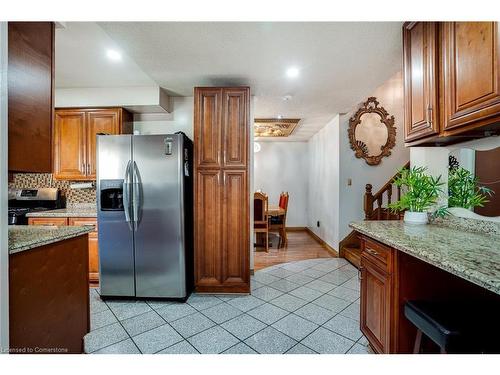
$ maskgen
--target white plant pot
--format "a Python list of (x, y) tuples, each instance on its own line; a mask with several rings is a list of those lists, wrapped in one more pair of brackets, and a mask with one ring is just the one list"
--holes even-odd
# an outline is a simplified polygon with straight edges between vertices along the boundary
[(420, 224), (418, 225), (427, 224), (428, 222), (428, 216), (427, 212), (415, 212), (405, 211), (404, 218), (404, 222), (408, 224)]

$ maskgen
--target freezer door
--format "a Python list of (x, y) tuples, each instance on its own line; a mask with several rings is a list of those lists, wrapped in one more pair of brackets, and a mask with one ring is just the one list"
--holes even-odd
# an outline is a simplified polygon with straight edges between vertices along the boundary
[(183, 138), (179, 135), (141, 135), (133, 137), (134, 175), (134, 190), (133, 215), (135, 222), (134, 232), (136, 276), (136, 297), (157, 297), (184, 298), (186, 294), (183, 212)]
[(132, 174), (131, 135), (107, 135), (105, 136), (97, 136), (97, 184), (98, 236), (100, 267), (100, 290), (102, 296), (135, 296), (134, 259), (133, 236), (133, 224), (131, 220), (132, 211), (130, 205), (132, 192), (131, 190)]

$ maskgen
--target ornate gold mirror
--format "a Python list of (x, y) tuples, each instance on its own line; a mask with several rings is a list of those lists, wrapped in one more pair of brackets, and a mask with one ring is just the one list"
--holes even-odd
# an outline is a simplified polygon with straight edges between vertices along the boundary
[(396, 128), (394, 126), (394, 116), (389, 116), (388, 112), (382, 107), (379, 104), (375, 97), (369, 97), (358, 110), (353, 117), (350, 118), (348, 131), (351, 147), (355, 152), (356, 158), (363, 158), (370, 165), (378, 165), (381, 161), (382, 157), (391, 155), (391, 150), (395, 145)]

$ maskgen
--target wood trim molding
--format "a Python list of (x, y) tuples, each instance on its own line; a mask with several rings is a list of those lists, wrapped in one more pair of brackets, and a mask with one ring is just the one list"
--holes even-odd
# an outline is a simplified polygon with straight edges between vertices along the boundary
[(322, 239), (313, 232), (310, 228), (306, 227), (305, 230), (320, 244), (324, 247), (330, 252), (336, 256), (334, 257), (338, 257), (339, 255), (337, 251), (329, 245)]
[[(348, 133), (351, 149), (355, 151), (355, 156), (358, 158), (363, 158), (370, 165), (378, 165), (383, 157), (391, 155), (391, 149), (395, 146), (396, 134), (396, 129), (394, 125), (394, 116), (389, 117), (389, 113), (383, 107), (379, 106), (379, 103), (375, 97), (369, 97), (362, 105), (349, 121), (349, 126)], [(381, 148), (381, 153), (377, 155), (369, 155), (366, 145), (362, 141), (356, 140), (355, 132), (356, 128), (361, 122), (361, 116), (368, 113), (373, 113), (377, 114), (381, 117), (381, 121), (387, 128), (388, 135), (386, 143)]]
[(306, 227), (302, 227), (298, 226), (296, 227), (286, 227), (286, 231), (289, 232), (303, 231), (307, 231), (307, 228)]

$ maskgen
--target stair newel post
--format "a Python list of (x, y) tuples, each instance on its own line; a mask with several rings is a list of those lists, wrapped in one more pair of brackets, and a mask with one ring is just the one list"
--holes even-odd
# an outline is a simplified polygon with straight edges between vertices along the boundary
[(372, 185), (370, 184), (366, 184), (365, 189), (364, 206), (365, 216), (365, 220), (369, 220), (371, 217), (373, 213), (373, 204)]

